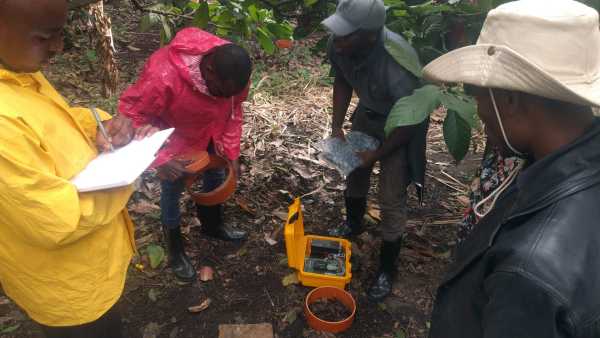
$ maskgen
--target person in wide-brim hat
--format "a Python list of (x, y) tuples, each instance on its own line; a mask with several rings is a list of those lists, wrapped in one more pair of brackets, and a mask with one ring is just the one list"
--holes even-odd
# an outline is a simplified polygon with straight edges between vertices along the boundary
[(600, 34), (598, 12), (573, 0), (521, 0), (505, 4), (489, 12), (477, 44), (459, 49), (438, 58), (424, 68), (425, 77), (433, 82), (460, 83), (477, 99), (479, 114), (490, 143), (506, 156), (517, 156), (525, 159), (500, 187), (476, 206), (475, 211), (482, 219), (470, 235), (457, 249), (456, 258), (438, 290), (431, 323), (430, 338), (511, 337), (600, 337), (600, 323), (597, 314), (600, 309), (596, 288), (600, 283), (600, 250), (600, 233), (597, 228), (600, 210), (596, 205), (600, 197), (600, 121), (594, 117), (591, 108), (600, 105)]

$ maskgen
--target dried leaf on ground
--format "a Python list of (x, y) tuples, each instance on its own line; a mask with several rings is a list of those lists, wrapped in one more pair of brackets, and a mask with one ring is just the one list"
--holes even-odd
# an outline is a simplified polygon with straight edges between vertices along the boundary
[(162, 326), (154, 322), (150, 322), (144, 327), (142, 336), (144, 337), (142, 338), (156, 338), (159, 336)]
[(280, 210), (277, 210), (272, 213), (272, 215), (276, 217), (283, 221), (287, 221), (288, 213), (284, 211)]
[(369, 216), (373, 218), (375, 221), (380, 222), (381, 220), (381, 212), (379, 208), (371, 207), (369, 207), (367, 212)]
[(214, 270), (209, 266), (205, 266), (201, 267), (198, 273), (199, 279), (200, 281), (205, 282), (213, 280), (214, 276)]
[(153, 288), (149, 290), (148, 295), (149, 299), (153, 302), (156, 302), (161, 293), (158, 289), (154, 288)]
[(207, 309), (211, 303), (213, 301), (209, 298), (208, 298), (201, 303), (201, 304), (194, 306), (188, 307), (188, 311), (191, 313), (198, 313), (203, 311)]
[(131, 204), (129, 208), (129, 210), (136, 213), (143, 214), (149, 213), (153, 211), (160, 210), (159, 206), (148, 201), (144, 199), (140, 199), (136, 202)]
[(301, 308), (297, 307), (294, 307), (287, 312), (282, 321), (287, 324), (289, 325), (294, 323), (295, 322), (297, 318), (299, 313), (302, 311)]
[(246, 201), (242, 198), (237, 198), (236, 201), (237, 205), (243, 210), (250, 214), (255, 215), (256, 213), (256, 211), (249, 206), (247, 201)]
[(278, 242), (275, 240), (271, 238), (270, 234), (266, 233), (265, 234), (265, 241), (271, 246), (273, 246), (277, 244)]
[(292, 272), (283, 278), (282, 281), (283, 286), (287, 287), (288, 286), (294, 284), (298, 284), (299, 282), (296, 272)]
[(309, 171), (311, 170), (303, 166), (294, 166), (292, 169), (297, 173), (303, 178), (306, 179), (310, 179), (317, 175), (316, 173), (313, 173)]

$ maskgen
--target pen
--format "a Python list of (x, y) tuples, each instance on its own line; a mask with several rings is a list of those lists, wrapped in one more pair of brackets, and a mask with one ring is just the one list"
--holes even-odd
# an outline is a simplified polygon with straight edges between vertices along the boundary
[(109, 136), (106, 130), (103, 125), (102, 121), (95, 107), (94, 108), (92, 105), (91, 110), (96, 120), (101, 133), (108, 142), (109, 142), (111, 152), (112, 151), (114, 151), (114, 149)]

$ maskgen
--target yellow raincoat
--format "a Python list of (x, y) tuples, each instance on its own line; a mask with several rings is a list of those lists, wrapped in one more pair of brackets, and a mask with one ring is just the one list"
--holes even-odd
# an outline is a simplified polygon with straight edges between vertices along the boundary
[(28, 313), (33, 320), (48, 326), (72, 326), (95, 321), (115, 304), (122, 292), (129, 263), (134, 249), (133, 226), (125, 208), (132, 191), (131, 187), (98, 192), (80, 194), (68, 180), (82, 170), (97, 154), (95, 146), (96, 123), (89, 109), (69, 107), (41, 73), (29, 74), (18, 74), (0, 68), (0, 282), (6, 294)]

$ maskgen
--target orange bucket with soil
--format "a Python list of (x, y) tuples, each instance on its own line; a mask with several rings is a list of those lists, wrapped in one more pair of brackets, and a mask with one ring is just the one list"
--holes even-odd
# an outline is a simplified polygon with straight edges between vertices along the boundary
[(353, 323), (356, 313), (356, 302), (350, 293), (338, 287), (326, 286), (313, 289), (307, 296), (304, 305), (304, 313), (309, 326), (315, 330), (336, 333), (342, 332), (348, 329)]

